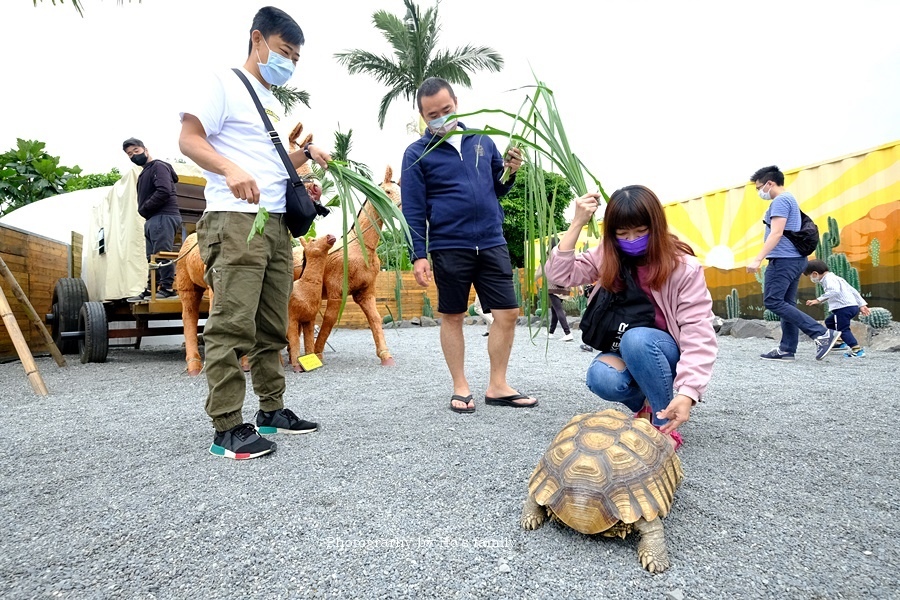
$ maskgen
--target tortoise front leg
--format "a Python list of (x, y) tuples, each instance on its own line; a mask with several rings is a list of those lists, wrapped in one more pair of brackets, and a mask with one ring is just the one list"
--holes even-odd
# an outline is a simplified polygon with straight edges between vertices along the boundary
[(664, 531), (661, 519), (657, 518), (649, 522), (640, 518), (634, 525), (641, 535), (637, 547), (639, 559), (643, 567), (651, 573), (660, 573), (669, 568), (670, 564), (664, 536)]
[(547, 512), (545, 508), (541, 506), (534, 500), (533, 496), (529, 494), (523, 506), (520, 522), (523, 529), (530, 530), (534, 530), (542, 526), (545, 522), (547, 518)]

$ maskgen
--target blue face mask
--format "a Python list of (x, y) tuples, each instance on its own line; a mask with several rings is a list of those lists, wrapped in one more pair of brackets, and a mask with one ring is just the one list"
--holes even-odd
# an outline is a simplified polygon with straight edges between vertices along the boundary
[[(269, 51), (267, 62), (265, 63), (258, 62), (258, 66), (263, 79), (271, 85), (276, 86), (281, 86), (289, 81), (294, 71), (295, 66), (292, 60), (276, 52), (272, 51), (264, 40)], [(259, 55), (257, 50), (258, 58), (259, 60)]]

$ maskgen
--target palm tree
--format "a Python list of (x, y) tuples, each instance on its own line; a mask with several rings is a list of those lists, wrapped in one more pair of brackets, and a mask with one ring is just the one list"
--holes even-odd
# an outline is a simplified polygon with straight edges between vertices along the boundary
[[(82, 0), (70, 0), (75, 9), (78, 11), (79, 15), (83, 17), (83, 11)], [(57, 1), (58, 0), (50, 0), (55, 7)], [(39, 0), (33, 0), (34, 7), (36, 6)], [(59, 4), (64, 4), (65, 0), (59, 0)], [(118, 4), (123, 4), (123, 0), (118, 0)], [(141, 3), (141, 0), (137, 1)]]
[(285, 116), (289, 115), (296, 106), (300, 103), (304, 104), (308, 108), (310, 108), (310, 94), (306, 91), (300, 90), (290, 86), (272, 86), (271, 91), (276, 100), (282, 105), (285, 110)]
[(379, 127), (383, 128), (387, 111), (392, 102), (402, 95), (408, 101), (414, 101), (419, 86), (429, 77), (440, 77), (451, 83), (471, 87), (470, 73), (480, 70), (501, 71), (504, 59), (491, 47), (467, 45), (452, 51), (435, 49), (440, 30), (437, 6), (429, 8), (423, 14), (414, 0), (403, 0), (407, 10), (404, 20), (383, 10), (376, 11), (373, 15), (373, 23), (391, 45), (395, 56), (389, 57), (358, 49), (336, 54), (337, 61), (348, 68), (349, 74), (366, 73), (390, 88), (381, 101), (378, 116)]

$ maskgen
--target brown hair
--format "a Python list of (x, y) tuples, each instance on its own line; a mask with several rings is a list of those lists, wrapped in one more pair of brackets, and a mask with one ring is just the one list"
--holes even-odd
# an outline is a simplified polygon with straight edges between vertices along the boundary
[(649, 268), (649, 284), (652, 289), (660, 289), (677, 267), (680, 255), (694, 255), (692, 248), (669, 232), (664, 210), (657, 196), (648, 188), (638, 185), (632, 185), (616, 190), (611, 196), (604, 215), (602, 228), (603, 238), (601, 244), (603, 251), (603, 259), (600, 269), (598, 282), (601, 287), (616, 292), (620, 291), (625, 287), (619, 275), (621, 267), (621, 255), (616, 239), (616, 230), (645, 226), (649, 228), (649, 243), (646, 255), (646, 264)]

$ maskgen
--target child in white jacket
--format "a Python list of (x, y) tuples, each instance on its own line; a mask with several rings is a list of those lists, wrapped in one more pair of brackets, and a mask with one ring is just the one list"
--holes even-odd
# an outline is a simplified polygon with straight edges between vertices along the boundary
[(825, 262), (820, 260), (810, 260), (804, 272), (812, 282), (820, 284), (823, 288), (823, 293), (817, 298), (806, 302), (807, 306), (811, 306), (827, 302), (831, 315), (826, 318), (825, 324), (827, 328), (840, 331), (842, 341), (851, 348), (844, 356), (850, 358), (861, 358), (865, 356), (865, 352), (851, 331), (850, 324), (851, 320), (859, 314), (869, 315), (870, 311), (865, 300), (856, 289), (841, 277), (829, 271)]

